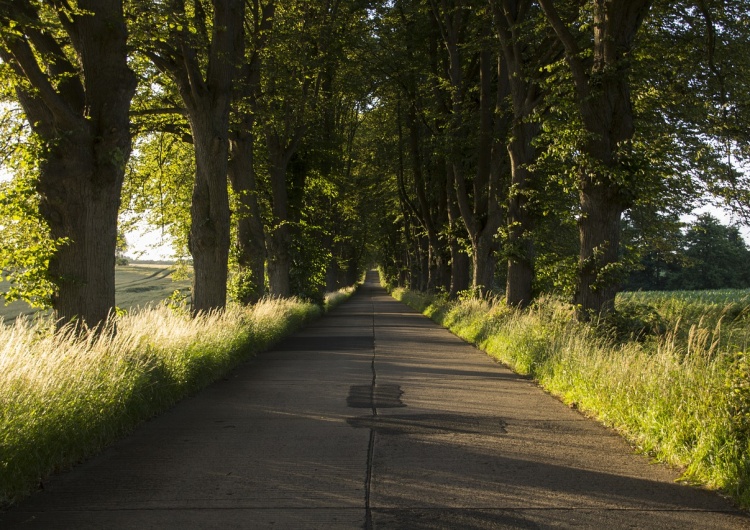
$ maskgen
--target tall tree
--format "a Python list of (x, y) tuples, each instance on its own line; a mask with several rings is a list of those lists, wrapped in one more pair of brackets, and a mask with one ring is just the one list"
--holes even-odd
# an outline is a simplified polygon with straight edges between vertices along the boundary
[(490, 0), (497, 36), (506, 66), (513, 117), (508, 145), (511, 170), (511, 179), (508, 196), (506, 253), (508, 257), (506, 289), (506, 304), (523, 307), (532, 300), (532, 286), (535, 274), (533, 236), (535, 216), (530, 198), (539, 175), (534, 169), (537, 158), (537, 148), (535, 144), (540, 130), (540, 122), (533, 116), (543, 102), (542, 77), (548, 66), (558, 58), (561, 49), (537, 28), (539, 11), (531, 0)]
[(127, 36), (121, 0), (79, 0), (74, 8), (66, 0), (41, 3), (25, 0), (5, 0), (0, 3), (0, 58), (11, 67), (17, 97), (35, 134), (42, 144), (36, 188), (40, 196), (39, 208), (54, 240), (67, 239), (50, 260), (50, 273), (57, 287), (51, 300), (56, 315), (63, 323), (76, 319), (89, 326), (97, 326), (105, 320), (115, 304), (114, 268), (118, 213), (125, 166), (131, 151), (131, 138), (128, 113), (137, 80), (127, 63)]
[[(245, 2), (241, 0), (214, 0), (212, 13), (208, 11), (202, 0), (171, 0), (163, 6), (165, 10), (160, 21), (167, 34), (154, 34), (145, 42), (143, 51), (161, 71), (169, 75), (177, 87), (187, 112), (195, 151), (196, 171), (191, 204), (191, 224), (189, 245), (194, 267), (192, 302), (194, 313), (225, 307), (226, 302), (230, 232), (230, 217), (227, 182), (229, 139), (229, 114), (232, 97), (232, 81), (242, 41)], [(143, 11), (140, 30), (150, 35), (153, 22), (148, 10)]]
[[(577, 167), (580, 202), (579, 234), (580, 238), (579, 277), (575, 301), (579, 309), (579, 317), (586, 320), (593, 313), (612, 312), (619, 279), (615, 273), (619, 253), (622, 212), (633, 203), (632, 187), (634, 175), (629, 166), (632, 147), (630, 143), (634, 133), (634, 122), (629, 79), (631, 52), (636, 34), (651, 6), (651, 0), (597, 0), (563, 11), (558, 7), (565, 2), (550, 0), (539, 0), (540, 5), (565, 51), (565, 58), (571, 71), (578, 111), (586, 133), (579, 146), (584, 156)], [(573, 22), (579, 24), (583, 16), (590, 16), (591, 35), (583, 44), (569, 24), (563, 19), (567, 11)]]
[[(480, 292), (492, 289), (496, 262), (497, 232), (502, 223), (503, 213), (498, 200), (502, 173), (507, 165), (507, 151), (500, 139), (506, 136), (500, 132), (507, 129), (507, 113), (503, 112), (503, 101), (508, 94), (507, 76), (504, 70), (505, 64), (498, 59), (486, 43), (490, 33), (490, 20), (469, 2), (448, 0), (432, 0), (430, 4), (448, 56), (446, 78), (451, 88), (451, 111), (449, 164), (456, 192), (457, 205), (472, 245), (473, 288)], [(472, 91), (478, 84), (478, 102), (472, 96)]]
[(703, 214), (690, 226), (684, 237), (684, 249), (685, 265), (671, 282), (671, 287), (678, 289), (707, 289), (746, 288), (750, 283), (750, 276), (747, 269), (750, 252), (736, 227), (722, 225), (718, 220), (709, 214)]
[(234, 112), (230, 132), (229, 181), (238, 198), (239, 209), (235, 216), (237, 222), (235, 248), (238, 268), (234, 287), (239, 301), (246, 304), (258, 301), (265, 291), (264, 271), (266, 258), (265, 237), (258, 196), (259, 187), (256, 169), (256, 139), (259, 133), (257, 123), (263, 63), (261, 57), (267, 47), (272, 28), (276, 5), (274, 0), (265, 3), (255, 0), (248, 4), (246, 25), (247, 29), (239, 57), (237, 79), (234, 85)]

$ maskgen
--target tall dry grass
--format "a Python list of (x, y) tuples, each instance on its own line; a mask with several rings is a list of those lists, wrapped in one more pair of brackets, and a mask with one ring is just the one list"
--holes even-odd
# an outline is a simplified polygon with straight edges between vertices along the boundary
[(212, 313), (193, 318), (162, 306), (118, 317), (112, 323), (118, 331), (77, 336), (68, 329), (55, 334), (48, 323), (19, 320), (13, 325), (0, 325), (0, 504), (10, 503), (32, 490), (48, 473), (66, 468), (95, 452), (129, 431), (137, 424), (221, 376), (238, 363), (280, 339), (320, 313), (319, 306), (293, 299), (267, 299), (252, 307), (232, 307), (221, 313)]
[(508, 309), (501, 301), (469, 299), (450, 303), (443, 298), (396, 289), (393, 296), (427, 315), (520, 373), (531, 375), (545, 388), (619, 431), (643, 451), (663, 461), (684, 468), (683, 479), (725, 491), (745, 507), (750, 507), (750, 356), (746, 353), (750, 334), (746, 301), (739, 292), (738, 299), (721, 302), (683, 294), (674, 299), (664, 294), (647, 299), (647, 295), (627, 296), (617, 302), (624, 309), (613, 321), (585, 324), (575, 322), (573, 306), (553, 298), (542, 298), (526, 311)]

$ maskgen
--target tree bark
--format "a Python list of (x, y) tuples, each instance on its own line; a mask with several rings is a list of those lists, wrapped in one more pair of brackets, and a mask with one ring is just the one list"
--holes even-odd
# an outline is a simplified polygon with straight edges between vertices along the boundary
[(255, 303), (264, 295), (265, 249), (265, 238), (257, 195), (258, 191), (254, 166), (254, 151), (252, 134), (252, 123), (245, 123), (245, 127), (234, 135), (230, 144), (229, 179), (234, 190), (239, 196), (240, 210), (236, 213), (237, 221), (236, 250), (240, 280), (244, 285), (240, 286), (239, 302), (246, 305)]
[(285, 150), (280, 144), (277, 138), (269, 137), (269, 146), (270, 174), (272, 202), (273, 226), (270, 227), (266, 242), (268, 254), (268, 272), (270, 293), (275, 296), (284, 297), (290, 296), (291, 290), (290, 282), (291, 262), (290, 248), (292, 240), (288, 206), (288, 198), (286, 178), (288, 162), (293, 150)]
[(194, 275), (193, 280), (193, 311), (196, 313), (224, 307), (226, 300), (227, 278), (227, 268), (230, 238), (230, 219), (227, 184), (226, 184), (228, 148), (226, 133), (228, 129), (228, 120), (218, 120), (220, 123), (212, 123), (215, 116), (214, 109), (206, 109), (203, 113), (194, 108), (190, 114), (196, 161), (196, 171), (191, 204), (191, 223), (189, 247), (193, 260)]
[(461, 223), (460, 214), (456, 200), (455, 191), (455, 183), (452, 174), (452, 168), (447, 168), (448, 177), (446, 182), (447, 194), (447, 207), (449, 230), (449, 244), (451, 260), (450, 282), (449, 299), (455, 299), (459, 292), (465, 291), (469, 288), (470, 280), (469, 268), (470, 262), (469, 257), (461, 247), (456, 235), (460, 229), (458, 225)]
[(592, 312), (596, 314), (605, 314), (613, 311), (615, 298), (619, 285), (617, 279), (607, 277), (607, 266), (616, 263), (618, 259), (621, 228), (621, 217), (623, 209), (617, 196), (606, 186), (586, 183), (580, 192), (581, 214), (579, 221), (579, 229), (581, 252), (579, 263), (579, 285), (575, 295), (575, 302), (582, 314), (578, 315), (583, 319), (590, 319)]
[(508, 258), (506, 288), (506, 305), (523, 308), (529, 304), (533, 297), (533, 283), (535, 276), (533, 261), (534, 251), (533, 241), (527, 231), (529, 223), (525, 221), (522, 206), (517, 204), (519, 199), (510, 198), (509, 213), (508, 245), (510, 249), (510, 254)]
[(512, 139), (508, 147), (511, 163), (511, 185), (509, 190), (507, 219), (508, 233), (508, 263), (506, 287), (506, 304), (523, 308), (531, 302), (533, 292), (532, 288), (535, 275), (534, 268), (534, 246), (532, 236), (534, 217), (529, 210), (528, 197), (529, 189), (535, 177), (529, 166), (536, 161), (536, 150), (532, 143), (539, 130), (538, 124), (527, 122), (528, 114), (531, 109), (517, 108), (513, 126)]
[[(127, 36), (121, 0), (79, 0), (78, 5), (84, 14), (59, 15), (78, 59), (77, 65), (71, 64), (60, 43), (48, 33), (41, 31), (38, 12), (27, 0), (21, 0), (0, 9), (0, 19), (16, 21), (24, 37), (5, 34), (0, 45), (0, 56), (26, 84), (17, 84), (17, 95), (32, 128), (45, 143), (37, 188), (40, 194), (40, 213), (49, 225), (53, 238), (67, 238), (68, 242), (50, 260), (50, 273), (57, 284), (52, 303), (59, 326), (73, 320), (92, 328), (102, 325), (115, 305), (115, 278), (114, 272), (118, 214), (125, 167), (131, 151), (129, 111), (137, 80), (127, 64)], [(38, 64), (32, 47), (46, 58), (46, 72)]]

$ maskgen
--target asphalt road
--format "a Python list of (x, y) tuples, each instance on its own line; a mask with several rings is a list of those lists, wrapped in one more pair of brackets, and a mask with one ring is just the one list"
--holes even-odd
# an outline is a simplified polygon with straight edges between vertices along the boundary
[(352, 299), (322, 319), (136, 431), (97, 457), (48, 481), (44, 489), (0, 516), (0, 528), (161, 528), (321, 528), (470, 528), (632, 528), (727, 529), (750, 528), (750, 520), (717, 494), (675, 483), (678, 473), (635, 454), (621, 438), (549, 396), (530, 381), (512, 373), (462, 341), (388, 296), (371, 273), (366, 284)]

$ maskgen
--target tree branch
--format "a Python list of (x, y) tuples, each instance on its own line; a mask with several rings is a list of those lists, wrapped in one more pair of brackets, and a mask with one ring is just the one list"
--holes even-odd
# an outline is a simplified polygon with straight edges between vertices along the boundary
[(589, 93), (588, 75), (580, 56), (580, 50), (573, 36), (570, 32), (567, 26), (560, 17), (554, 5), (553, 0), (539, 0), (539, 3), (547, 19), (565, 50), (566, 59), (571, 69), (578, 94), (579, 99), (584, 99)]
[(52, 85), (49, 79), (41, 70), (27, 40), (22, 37), (14, 37), (6, 39), (5, 43), (12, 58), (17, 64), (23, 75), (38, 92), (41, 100), (53, 115), (58, 124), (70, 129), (76, 128), (79, 124), (79, 117), (72, 110)]

